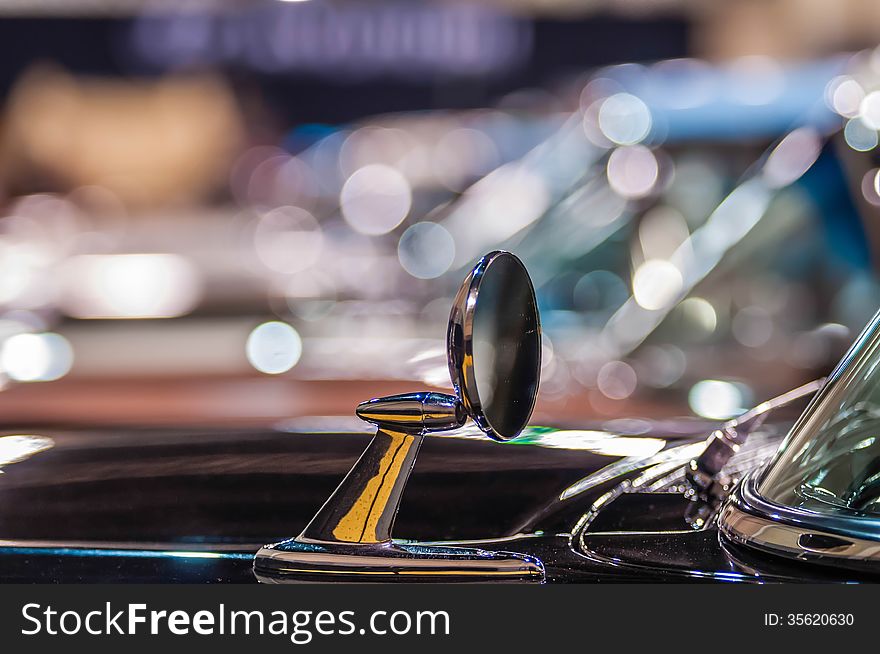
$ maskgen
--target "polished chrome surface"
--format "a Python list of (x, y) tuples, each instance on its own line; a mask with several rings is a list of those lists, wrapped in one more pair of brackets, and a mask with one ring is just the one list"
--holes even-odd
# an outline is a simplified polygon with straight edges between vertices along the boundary
[(541, 362), (541, 327), (534, 290), (527, 271), (520, 260), (509, 252), (495, 251), (483, 257), (464, 281), (454, 300), (447, 333), (447, 349), (450, 374), (457, 394), (475, 423), (489, 436), (497, 440), (508, 440), (517, 436), (529, 420), (536, 401)]
[(409, 393), (373, 399), (357, 405), (357, 416), (378, 426), (377, 434), (342, 482), (297, 538), (261, 548), (253, 562), (258, 579), (277, 582), (319, 578), (380, 579), (416, 578), (422, 580), (491, 579), (544, 580), (543, 565), (535, 558), (520, 554), (392, 541), (392, 529), (403, 492), (425, 434), (462, 427), (468, 414), (487, 435), (502, 442), (514, 438), (524, 429), (535, 405), (540, 372), (541, 332), (533, 285), (521, 261), (510, 253), (497, 251), (484, 256), (466, 278), (454, 302), (447, 332), (448, 364), (457, 396), (425, 392)]
[(880, 542), (859, 539), (848, 536), (842, 536), (814, 529), (807, 529), (773, 521), (769, 519), (744, 512), (733, 505), (724, 508), (721, 515), (721, 531), (730, 540), (742, 544), (761, 547), (801, 558), (837, 558), (861, 560), (880, 560)]
[(870, 538), (864, 533), (856, 534), (840, 530), (840, 525), (834, 521), (826, 520), (803, 522), (799, 512), (781, 507), (769, 507), (755, 495), (756, 481), (753, 474), (743, 481), (737, 494), (723, 507), (718, 519), (719, 530), (726, 538), (735, 543), (801, 559), (827, 563), (846, 564), (851, 563), (880, 561), (880, 540)]
[[(857, 560), (871, 558), (880, 559), (880, 524), (875, 518), (869, 518), (818, 514), (798, 507), (783, 506), (765, 499), (759, 492), (760, 470), (745, 477), (723, 507), (718, 519), (719, 531), (735, 542), (788, 555), (794, 554), (801, 558), (816, 558), (819, 550), (817, 542), (836, 540), (836, 545), (822, 551), (821, 556), (839, 563), (847, 559)], [(749, 516), (748, 521), (741, 516)]]
[(391, 529), (398, 510), (400, 499), (422, 442), (422, 436), (380, 428), (367, 448), (341, 483), (307, 526), (299, 538), (304, 541), (359, 543), (381, 543), (391, 540)]
[(388, 426), (398, 430), (419, 434), (454, 429), (463, 425), (467, 417), (463, 406), (456, 397), (442, 393), (422, 392), (395, 395), (369, 400), (358, 405), (356, 415), (363, 420), (381, 426)]
[(345, 546), (308, 543), (295, 539), (260, 549), (255, 564), (255, 573), (260, 581), (271, 583), (323, 580), (346, 581), (390, 581), (402, 579), (413, 581), (542, 581), (544, 577), (543, 564), (533, 556), (467, 547), (447, 547), (442, 545), (393, 542), (371, 545)]
[(404, 579), (416, 581), (488, 581), (497, 580), (542, 581), (544, 577), (543, 565), (537, 558), (521, 554), (483, 550), (469, 547), (451, 547), (394, 541), (391, 536), (401, 497), (424, 435), (380, 428), (368, 447), (342, 482), (298, 538), (260, 548), (254, 559), (254, 572), (260, 582), (279, 583), (327, 579), (357, 581), (385, 581)]

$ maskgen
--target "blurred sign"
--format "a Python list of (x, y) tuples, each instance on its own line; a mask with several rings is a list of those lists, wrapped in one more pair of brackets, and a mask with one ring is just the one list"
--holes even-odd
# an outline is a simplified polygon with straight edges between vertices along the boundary
[(286, 4), (263, 5), (234, 12), (191, 11), (147, 14), (136, 20), (132, 35), (135, 54), (144, 64), (162, 69), (198, 65), (232, 64), (267, 73), (302, 73), (362, 78), (380, 74), (408, 77), (430, 74), (474, 76), (495, 73), (514, 68), (530, 56), (532, 39), (531, 22), (473, 5), (439, 5), (389, 2), (360, 5)]

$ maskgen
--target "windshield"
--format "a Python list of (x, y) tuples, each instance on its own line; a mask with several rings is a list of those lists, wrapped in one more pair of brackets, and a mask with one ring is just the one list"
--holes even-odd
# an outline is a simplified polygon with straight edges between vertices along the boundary
[(880, 313), (878, 313), (834, 371), (823, 389), (796, 423), (783, 445), (758, 482), (758, 494), (770, 502), (821, 514), (855, 517), (880, 514), (880, 369)]

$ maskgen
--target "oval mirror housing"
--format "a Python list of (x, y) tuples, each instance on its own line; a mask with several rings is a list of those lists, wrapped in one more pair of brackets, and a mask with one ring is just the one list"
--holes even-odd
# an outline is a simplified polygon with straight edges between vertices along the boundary
[(541, 329), (534, 289), (526, 268), (515, 255), (504, 251), (497, 251), (484, 255), (464, 281), (454, 300), (447, 333), (447, 350), (450, 374), (458, 397), (471, 417), (482, 431), (495, 440), (506, 441), (516, 437), (528, 423), (536, 402), (541, 366)]

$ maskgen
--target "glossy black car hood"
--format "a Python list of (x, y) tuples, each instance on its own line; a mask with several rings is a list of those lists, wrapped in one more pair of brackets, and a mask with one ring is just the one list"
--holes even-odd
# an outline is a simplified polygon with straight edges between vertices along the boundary
[[(0, 432), (0, 580), (7, 582), (254, 582), (252, 559), (259, 546), (298, 534), (342, 478), (370, 440), (371, 433), (351, 431), (350, 423), (333, 420), (317, 429), (307, 426), (273, 429), (55, 429)], [(817, 565), (769, 557), (722, 542), (713, 522), (697, 530), (685, 517), (694, 507), (673, 481), (640, 487), (638, 480), (677, 471), (698, 451), (711, 426), (704, 424), (640, 424), (637, 436), (597, 430), (530, 429), (523, 438), (501, 445), (467, 430), (448, 436), (427, 438), (405, 493), (393, 535), (399, 539), (463, 541), (479, 539), (483, 548), (521, 552), (540, 559), (547, 568), (546, 583), (600, 581), (851, 581), (844, 573)], [(739, 474), (770, 456), (791, 423), (767, 423), (731, 461)]]
[[(329, 495), (370, 440), (370, 433), (294, 430), (170, 429), (145, 430), (97, 429), (47, 430), (37, 434), (46, 447), (14, 452), (17, 463), (6, 462), (0, 474), (0, 540), (14, 541), (153, 543), (264, 543), (298, 534)], [(659, 439), (657, 434), (629, 437), (597, 432), (546, 432), (553, 438), (534, 438), (502, 444), (476, 437), (434, 437), (426, 439), (404, 497), (395, 528), (398, 537), (427, 540), (451, 540), (496, 538), (514, 533), (532, 522), (572, 484), (622, 459), (633, 439)], [(577, 447), (567, 447), (565, 434), (574, 434)], [(608, 445), (619, 438), (622, 448)], [(589, 444), (601, 441), (601, 448)]]

